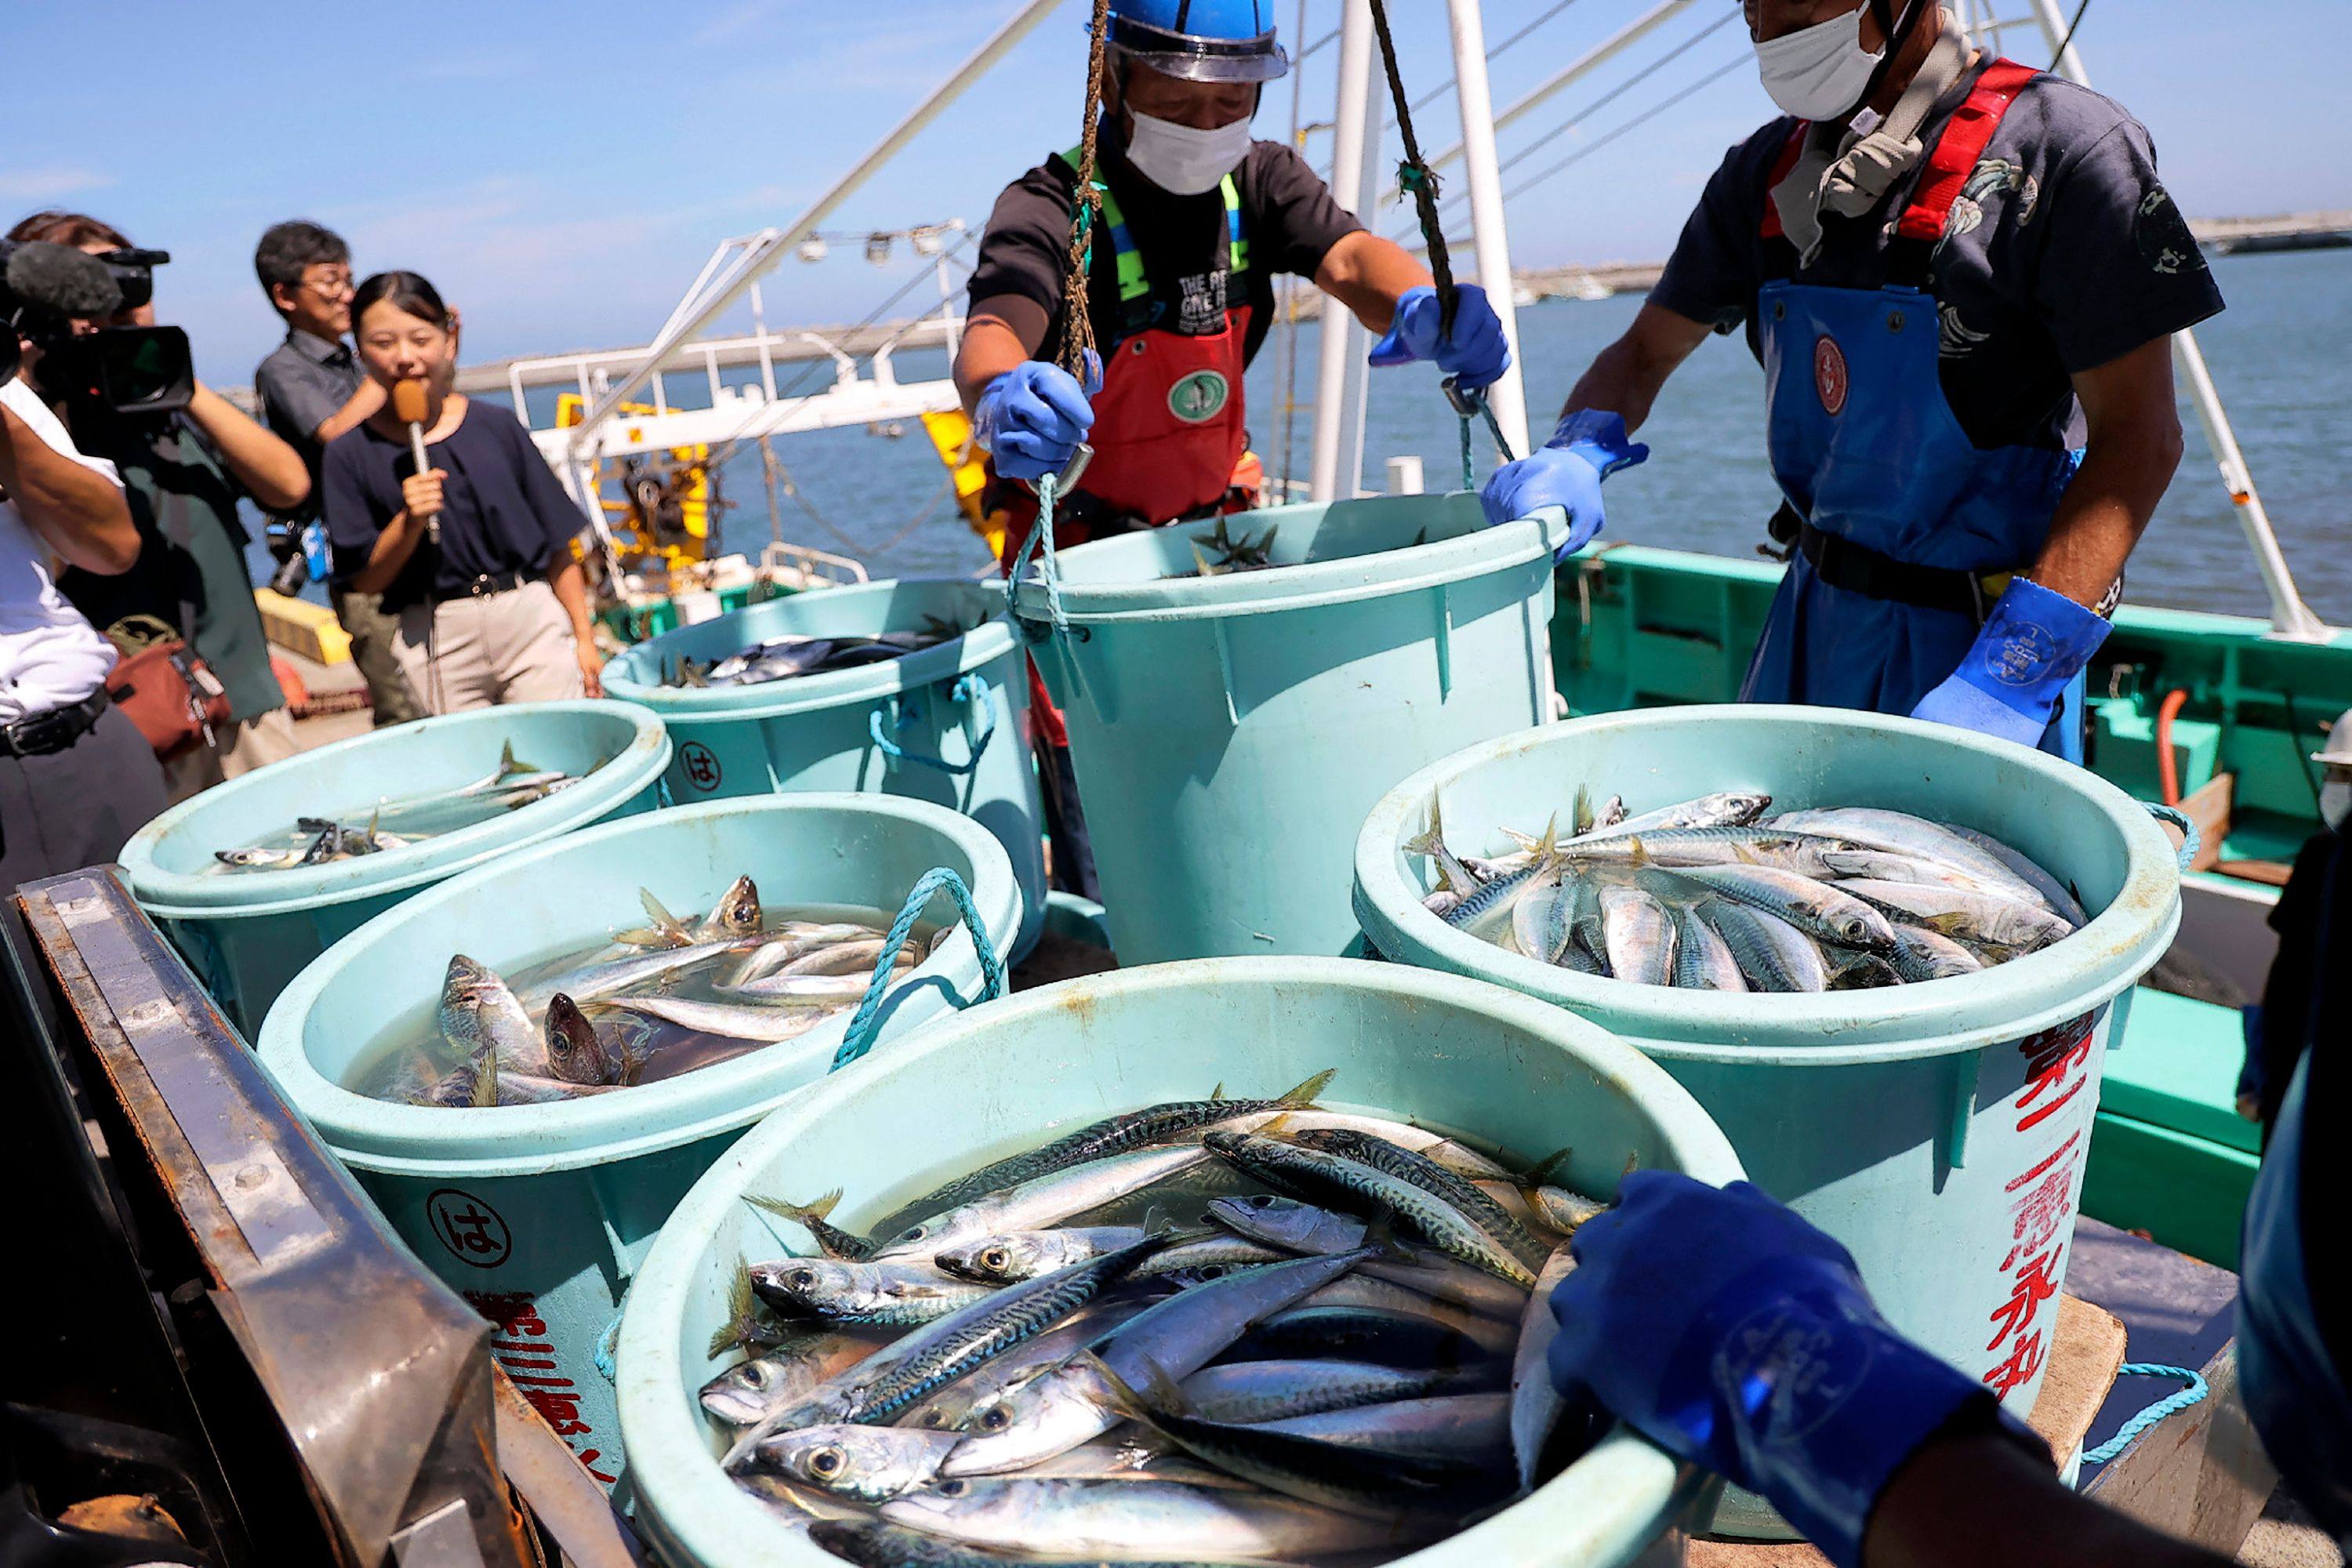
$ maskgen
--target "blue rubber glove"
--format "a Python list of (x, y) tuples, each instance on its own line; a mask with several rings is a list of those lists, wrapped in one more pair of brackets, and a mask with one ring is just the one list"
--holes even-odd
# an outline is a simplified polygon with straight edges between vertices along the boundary
[(2065, 687), (2083, 670), (2112, 629), (2108, 621), (2068, 597), (2019, 576), (2004, 591), (1956, 672), (1921, 699), (1910, 716), (2032, 746), (2039, 744)]
[(1912, 1454), (1954, 1420), (1999, 1421), (1990, 1390), (1896, 1335), (1876, 1313), (1846, 1248), (1747, 1182), (1717, 1190), (1681, 1174), (1642, 1171), (1625, 1178), (1617, 1206), (1580, 1226), (1571, 1247), (1578, 1266), (1551, 1298), (1561, 1329), (1549, 1352), (1552, 1378), (1571, 1399), (1585, 1391), (1664, 1448), (1762, 1494), (1838, 1564), (1855, 1568), (1872, 1505)]
[(1368, 362), (1376, 367), (1433, 360), (1444, 374), (1456, 377), (1465, 388), (1482, 389), (1499, 378), (1511, 362), (1504, 330), (1482, 287), (1464, 284), (1456, 288), (1456, 310), (1452, 333), (1441, 336), (1441, 307), (1434, 287), (1423, 284), (1408, 290), (1398, 299), (1390, 330), (1372, 346)]
[(1622, 415), (1587, 408), (1563, 417), (1547, 446), (1496, 471), (1480, 496), (1488, 524), (1494, 527), (1527, 516), (1545, 506), (1560, 506), (1567, 512), (1570, 531), (1555, 556), (1562, 561), (1599, 534), (1606, 522), (1601, 481), (1617, 469), (1637, 465), (1648, 458), (1649, 447), (1630, 441)]
[(1044, 362), (1025, 361), (990, 382), (974, 409), (974, 439), (992, 453), (996, 472), (1006, 478), (1032, 480), (1065, 468), (1090, 429), (1095, 418), (1085, 389), (1066, 371)]

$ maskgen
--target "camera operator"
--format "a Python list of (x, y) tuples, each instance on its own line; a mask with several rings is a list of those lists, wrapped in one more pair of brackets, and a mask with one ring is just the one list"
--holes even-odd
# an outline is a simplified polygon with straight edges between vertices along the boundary
[[(0, 378), (0, 896), (23, 882), (112, 860), (131, 835), (166, 805), (164, 780), (143, 735), (128, 718), (109, 707), (104, 686), (116, 651), (63, 596), (51, 580), (51, 557), (87, 574), (120, 574), (131, 567), (141, 542), (112, 467), (79, 452), (62, 425), (20, 376)], [(16, 341), (13, 325), (0, 321), (0, 331), (30, 360), (37, 351)]]
[[(57, 584), (95, 626), (104, 628), (133, 615), (150, 615), (176, 628), (226, 689), (230, 717), (203, 743), (163, 764), (174, 801), (293, 753), (296, 742), (284, 693), (274, 673), (245, 557), (249, 536), (236, 510), (241, 495), (269, 510), (297, 507), (309, 496), (310, 479), (299, 453), (197, 381), (184, 410), (131, 414), (68, 403), (65, 414), (79, 445), (114, 462), (121, 476), (143, 549), (131, 570), (113, 578), (69, 569)], [(79, 213), (43, 212), (16, 224), (9, 237), (68, 245), (100, 257), (130, 248), (127, 237), (110, 226)], [(151, 272), (124, 289), (124, 309), (106, 321), (76, 322), (77, 328), (154, 325)]]
[[(313, 482), (309, 502), (282, 518), (289, 531), (297, 532), (320, 517), (320, 464), (326, 444), (365, 420), (383, 405), (386, 394), (367, 374), (349, 342), (353, 279), (348, 246), (338, 234), (299, 218), (274, 225), (261, 236), (255, 255), (256, 272), (274, 308), (287, 323), (286, 339), (256, 368), (255, 384), (268, 427), (301, 453)], [(380, 727), (424, 716), (424, 708), (394, 655), (399, 618), (383, 611), (381, 595), (360, 593), (340, 575), (329, 577), (329, 596), (339, 621), (351, 637), (352, 658), (370, 691), (373, 722)]]

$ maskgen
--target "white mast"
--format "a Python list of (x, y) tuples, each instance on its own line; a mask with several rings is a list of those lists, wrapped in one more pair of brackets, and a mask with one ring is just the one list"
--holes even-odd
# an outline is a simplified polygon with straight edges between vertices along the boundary
[[(2174, 355), (2197, 408), (2212, 455), (2234, 506), (2270, 599), (2273, 635), (2299, 640), (2327, 640), (2331, 631), (2302, 601), (2193, 331), (2186, 329), (2173, 335)], [(2035, 10), (2053, 51), (2063, 51), (2053, 62), (2053, 70), (2086, 88), (2091, 84), (2055, 0), (2034, 0)]]
[(1507, 373), (1487, 390), (1487, 403), (1513, 455), (1524, 457), (1528, 451), (1528, 422), (1510, 261), (1494, 130), (1480, 0), (1448, 0), (1458, 102), (1479, 280), (1502, 324), (1512, 354)]
[[(1338, 300), (1327, 300), (1320, 312), (1319, 353), (1310, 499), (1320, 503), (1354, 498), (1361, 483), (1369, 333)], [(1382, 126), (1381, 99), (1373, 93), (1376, 52), (1369, 0), (1345, 0), (1339, 39), (1331, 192), (1339, 207), (1360, 215), (1376, 191)]]

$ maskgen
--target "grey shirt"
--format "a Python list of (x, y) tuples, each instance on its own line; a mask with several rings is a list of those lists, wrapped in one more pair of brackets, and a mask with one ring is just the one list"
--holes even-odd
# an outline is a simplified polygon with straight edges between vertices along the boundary
[[(1978, 447), (2070, 447), (2082, 440), (2070, 377), (2220, 312), (2223, 301), (2187, 225), (2158, 177), (2154, 150), (2145, 129), (2110, 99), (2043, 73), (2021, 89), (1974, 169), (1930, 258), (1927, 286), (1939, 304), (1941, 385), (1960, 425)], [(1879, 209), (1857, 218), (1823, 216), (1824, 243), (1812, 266), (1792, 272), (1794, 247), (1761, 234), (1772, 171), (1796, 124), (1783, 117), (1733, 148), (1707, 184), (1651, 299), (1663, 307), (1723, 332), (1743, 328), (1755, 349), (1758, 289), (1769, 279), (1875, 291), (1888, 281), (1892, 221), (1910, 203), (1917, 172), (1898, 180)], [(1929, 147), (1975, 82), (1975, 70), (1933, 110), (1921, 133)]]
[(283, 343), (264, 359), (255, 372), (255, 384), (268, 426), (301, 453), (311, 479), (310, 498), (287, 517), (305, 522), (320, 514), (322, 446), (315, 435), (320, 426), (342, 408), (367, 378), (352, 346), (340, 341), (331, 342), (299, 330), (289, 330)]

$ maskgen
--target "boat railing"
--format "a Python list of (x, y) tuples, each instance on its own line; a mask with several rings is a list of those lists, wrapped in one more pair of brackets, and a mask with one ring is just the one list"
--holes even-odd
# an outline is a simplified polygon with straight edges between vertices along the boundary
[(773, 540), (761, 549), (759, 570), (763, 578), (788, 583), (799, 589), (864, 584), (871, 579), (865, 564), (852, 558), (797, 543)]

